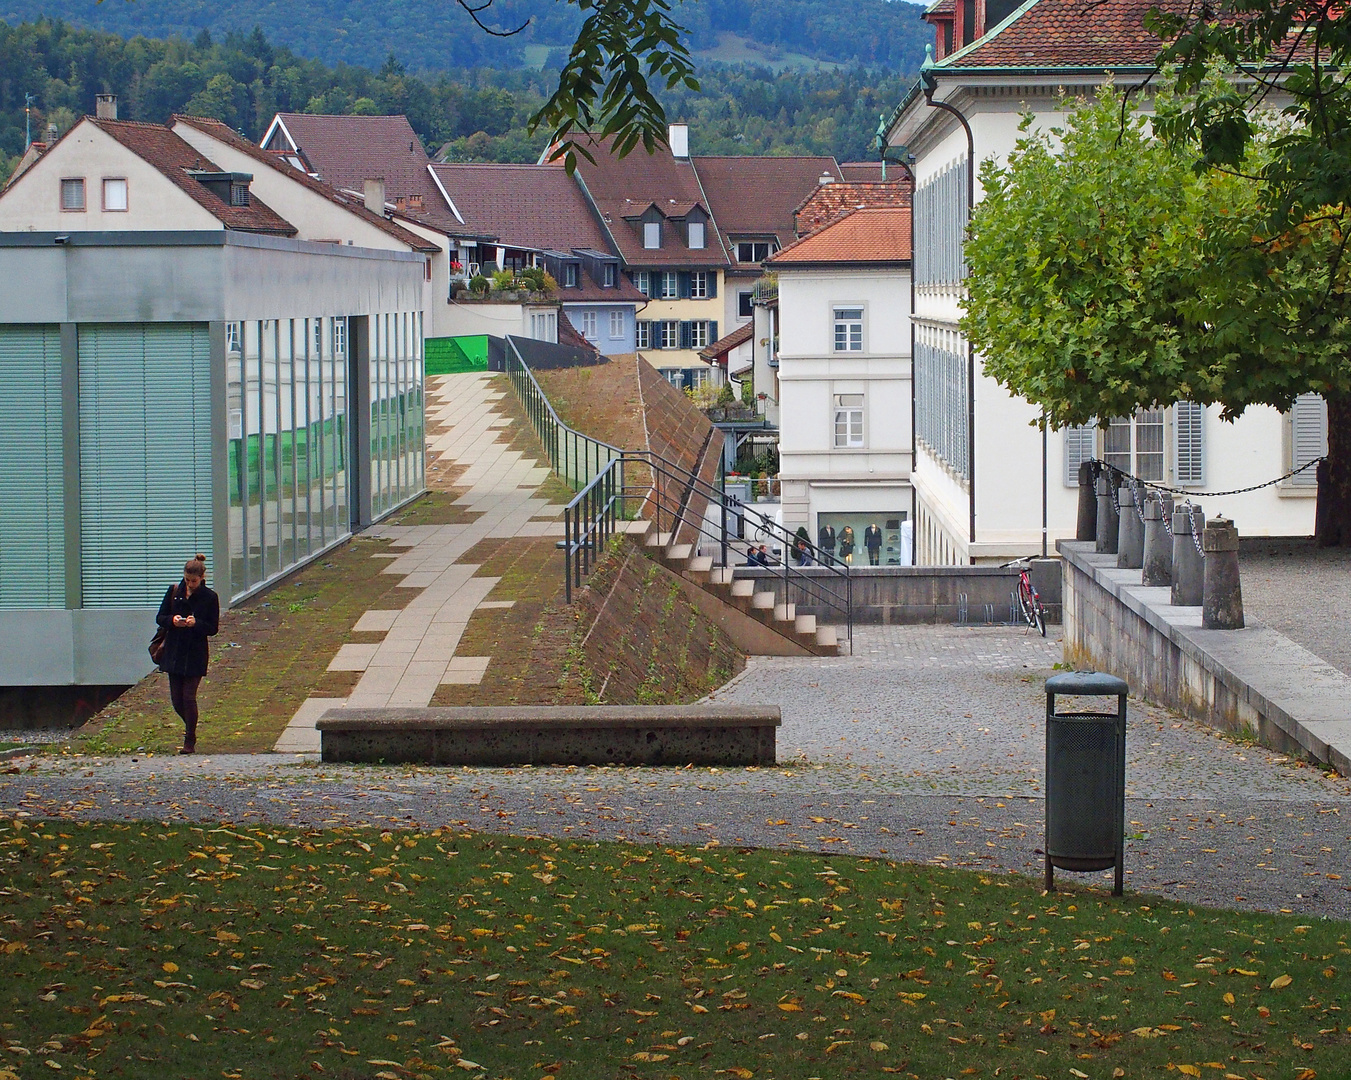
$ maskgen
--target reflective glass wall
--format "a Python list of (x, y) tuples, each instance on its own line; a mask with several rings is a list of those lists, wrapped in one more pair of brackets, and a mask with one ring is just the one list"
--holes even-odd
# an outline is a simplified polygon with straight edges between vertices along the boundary
[(423, 367), (421, 313), (391, 313), (372, 316), (368, 321), (370, 339), (369, 364), (371, 415), (371, 513), (376, 518), (418, 493), (423, 487), (424, 462), (423, 401)]

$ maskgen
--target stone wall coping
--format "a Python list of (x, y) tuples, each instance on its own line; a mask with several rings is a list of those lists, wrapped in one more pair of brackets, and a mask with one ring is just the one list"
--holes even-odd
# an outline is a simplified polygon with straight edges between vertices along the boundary
[(684, 706), (611, 706), (514, 706), (357, 709), (339, 708), (326, 710), (315, 726), (321, 731), (459, 730), (503, 728), (556, 729), (695, 728), (780, 727), (782, 722), (779, 706), (688, 705)]
[(1092, 541), (1061, 541), (1056, 544), (1064, 559), (1173, 643), (1178, 649), (1320, 761), (1333, 765), (1341, 775), (1351, 775), (1351, 677), (1277, 631), (1251, 622), (1241, 630), (1207, 630), (1201, 628), (1201, 607), (1173, 607), (1170, 588), (1141, 586), (1141, 570), (1117, 569), (1115, 554), (1098, 554)]

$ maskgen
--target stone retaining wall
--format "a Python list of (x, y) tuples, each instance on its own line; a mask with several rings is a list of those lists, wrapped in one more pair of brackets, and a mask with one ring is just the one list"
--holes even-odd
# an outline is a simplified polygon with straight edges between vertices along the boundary
[(1108, 672), (1126, 680), (1134, 694), (1174, 709), (1211, 726), (1252, 737), (1272, 749), (1329, 764), (1345, 775), (1351, 772), (1351, 679), (1274, 630), (1251, 623), (1243, 630), (1202, 630), (1200, 608), (1172, 607), (1169, 588), (1143, 588), (1140, 570), (1117, 570), (1114, 555), (1097, 555), (1091, 542), (1062, 541), (1057, 545), (1064, 559), (1064, 646), (1067, 665)]

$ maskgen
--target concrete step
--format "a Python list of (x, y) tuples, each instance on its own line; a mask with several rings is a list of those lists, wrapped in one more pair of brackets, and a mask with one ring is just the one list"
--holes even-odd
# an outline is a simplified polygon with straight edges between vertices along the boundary
[(694, 550), (692, 544), (672, 544), (667, 547), (665, 551), (665, 559), (669, 562), (683, 562), (688, 560), (694, 555)]
[(671, 533), (648, 531), (645, 535), (645, 545), (649, 548), (665, 548), (669, 546), (671, 541)]
[(786, 604), (776, 604), (774, 608), (774, 616), (775, 620), (780, 622), (795, 623), (796, 617), (795, 604), (788, 603)]
[(765, 591), (763, 592), (753, 592), (751, 599), (751, 607), (756, 610), (773, 612), (776, 605), (774, 592)]
[(646, 535), (651, 529), (653, 524), (650, 520), (644, 519), (633, 519), (635, 520), (626, 521), (619, 523), (619, 530), (628, 534), (636, 539)]
[(819, 647), (828, 648), (838, 648), (839, 642), (837, 628), (830, 626), (818, 627), (816, 631), (816, 643)]
[(710, 576), (713, 569), (711, 556), (696, 556), (689, 560), (685, 568), (686, 575), (700, 584), (706, 584), (710, 582)]
[(734, 578), (734, 569), (731, 567), (713, 567), (709, 573), (708, 584), (715, 586), (730, 586)]
[(794, 629), (797, 634), (810, 635), (814, 642), (817, 628), (816, 620), (816, 616), (812, 615), (796, 615)]
[(755, 582), (751, 579), (741, 579), (732, 581), (731, 586), (731, 596), (735, 598), (750, 598), (754, 596), (755, 592)]

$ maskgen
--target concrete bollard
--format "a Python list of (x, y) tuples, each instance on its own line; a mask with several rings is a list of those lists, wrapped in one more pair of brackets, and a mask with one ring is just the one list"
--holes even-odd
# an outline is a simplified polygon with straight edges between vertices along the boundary
[(1095, 484), (1097, 503), (1095, 549), (1097, 553), (1116, 554), (1119, 536), (1118, 515), (1112, 501), (1111, 493), (1115, 479), (1113, 471), (1108, 467), (1100, 472)]
[(1144, 534), (1142, 564), (1142, 585), (1150, 587), (1166, 587), (1172, 584), (1172, 539), (1168, 531), (1168, 524), (1163, 515), (1164, 510), (1161, 499), (1151, 494), (1144, 504)]
[[(1190, 503), (1185, 503), (1174, 510), (1172, 517), (1173, 543), (1172, 604), (1178, 606), (1202, 606), (1203, 597), (1204, 558), (1197, 548), (1197, 540), (1192, 533), (1192, 508)], [(1194, 512), (1198, 534), (1205, 529), (1205, 514), (1197, 508)]]
[(1142, 567), (1144, 538), (1144, 528), (1140, 516), (1135, 507), (1134, 494), (1130, 486), (1122, 484), (1118, 493), (1118, 503), (1120, 508), (1117, 568), (1128, 569), (1138, 569)]
[(1098, 507), (1096, 495), (1096, 483), (1097, 467), (1093, 461), (1085, 461), (1080, 464), (1078, 472), (1078, 487), (1079, 491), (1076, 533), (1076, 540), (1081, 541), (1096, 540), (1097, 532), (1097, 517)]
[(1202, 628), (1229, 630), (1244, 628), (1244, 621), (1238, 562), (1238, 533), (1233, 523), (1221, 516), (1207, 523), (1202, 536), (1204, 560)]

